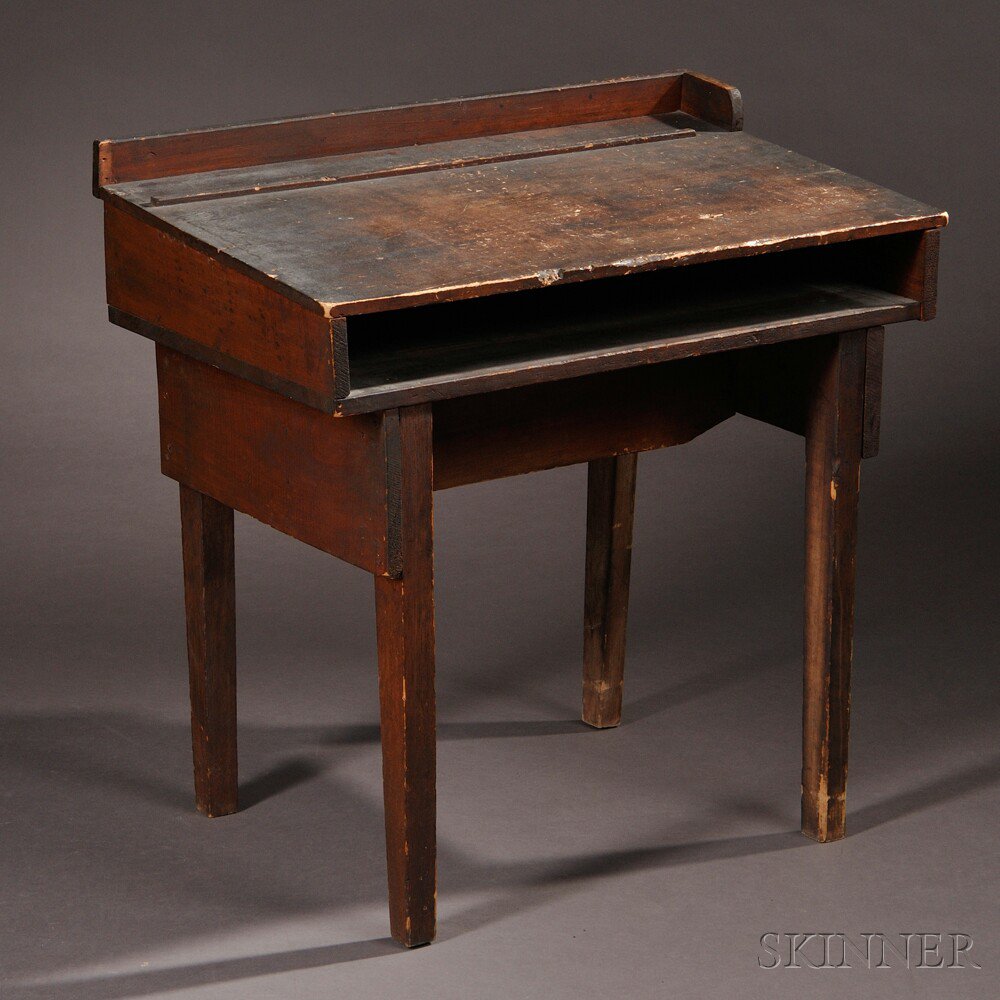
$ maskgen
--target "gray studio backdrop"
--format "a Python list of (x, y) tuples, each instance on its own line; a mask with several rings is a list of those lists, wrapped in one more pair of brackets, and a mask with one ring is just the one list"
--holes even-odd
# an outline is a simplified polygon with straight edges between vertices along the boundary
[[(211, 997), (554, 996), (990, 996), (997, 963), (997, 437), (995, 3), (465, 3), (16, 3), (0, 13), (2, 394), (2, 706), (0, 710), (0, 996), (74, 998), (159, 995)], [(803, 456), (800, 439), (736, 418), (692, 444), (640, 459), (625, 726), (607, 733), (578, 726), (585, 476), (579, 466), (436, 496), (440, 764), (440, 942), (408, 956), (385, 942), (372, 586), (368, 576), (240, 517), (237, 532), (243, 814), (212, 823), (192, 814), (176, 486), (159, 476), (152, 345), (106, 321), (99, 204), (89, 196), (93, 138), (680, 69), (695, 68), (742, 88), (747, 130), (951, 212), (942, 244), (939, 319), (888, 332), (882, 454), (863, 468), (849, 839), (840, 845), (808, 845), (797, 832)], [(764, 972), (757, 967), (762, 933), (966, 931), (986, 971)]]

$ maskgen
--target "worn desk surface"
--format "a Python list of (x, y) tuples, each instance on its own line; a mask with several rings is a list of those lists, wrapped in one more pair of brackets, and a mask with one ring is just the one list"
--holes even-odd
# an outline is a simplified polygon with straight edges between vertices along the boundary
[[(572, 152), (355, 179), (374, 158), (364, 154), (311, 162), (311, 173), (296, 162), (250, 173), (238, 170), (112, 185), (108, 191), (147, 212), (149, 216), (296, 293), (329, 315), (356, 314), (673, 265), (943, 225), (946, 217), (929, 207), (744, 133), (712, 132), (679, 134), (675, 139), (576, 150)], [(445, 144), (458, 164), (494, 144), (487, 138)], [(257, 184), (259, 191), (227, 196)]]

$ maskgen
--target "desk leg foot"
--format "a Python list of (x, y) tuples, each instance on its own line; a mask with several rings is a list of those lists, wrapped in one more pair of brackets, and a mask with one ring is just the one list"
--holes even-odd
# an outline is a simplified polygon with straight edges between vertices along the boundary
[(232, 509), (182, 484), (180, 492), (185, 603), (189, 670), (196, 805), (199, 811), (212, 818), (237, 811), (237, 765), (234, 542)]
[(596, 728), (616, 727), (621, 721), (626, 627), (628, 603), (637, 456), (633, 453), (590, 461), (588, 475), (587, 540), (585, 580), (583, 699), (582, 721)]
[(385, 820), (391, 935), (408, 948), (431, 942), (435, 936), (436, 884), (435, 722), (431, 417), (429, 407), (415, 407), (398, 410), (400, 473), (402, 578), (375, 577)]
[(847, 776), (851, 670), (854, 620), (857, 514), (864, 411), (865, 330), (830, 338), (831, 351), (819, 370), (809, 411), (806, 432), (806, 555), (802, 797), (802, 832), (821, 843), (845, 837), (845, 797)]

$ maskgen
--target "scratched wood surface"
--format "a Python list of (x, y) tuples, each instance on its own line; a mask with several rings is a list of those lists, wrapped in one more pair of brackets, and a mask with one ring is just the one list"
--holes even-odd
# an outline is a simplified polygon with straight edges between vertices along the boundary
[(149, 217), (271, 281), (311, 299), (326, 315), (347, 315), (675, 265), (945, 225), (947, 216), (918, 202), (746, 134), (702, 133), (675, 141), (627, 145), (345, 183), (146, 207)]

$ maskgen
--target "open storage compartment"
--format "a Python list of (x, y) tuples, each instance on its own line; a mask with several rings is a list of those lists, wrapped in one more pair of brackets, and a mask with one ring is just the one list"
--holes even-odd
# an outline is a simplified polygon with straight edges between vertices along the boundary
[(606, 370), (921, 317), (935, 284), (926, 278), (929, 232), (907, 233), (678, 267), (347, 318), (347, 333), (351, 391), (342, 402), (343, 413), (436, 399)]

